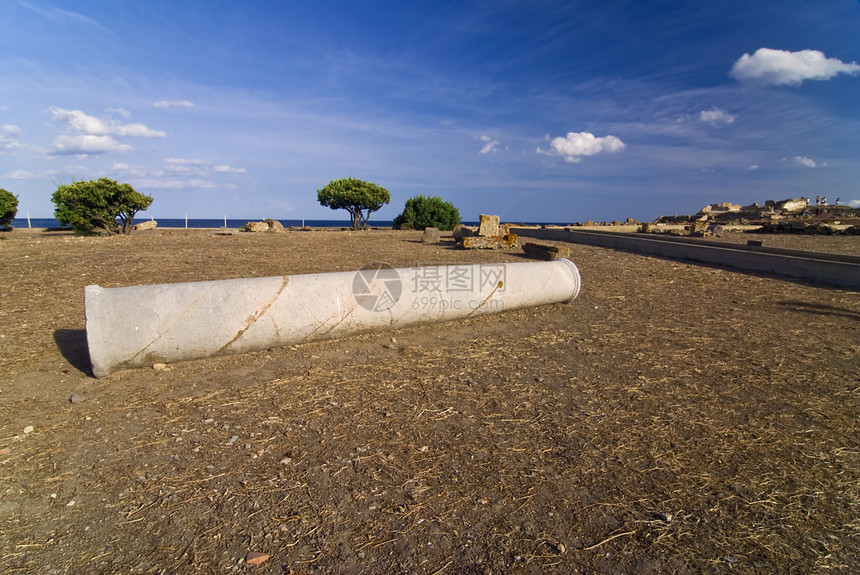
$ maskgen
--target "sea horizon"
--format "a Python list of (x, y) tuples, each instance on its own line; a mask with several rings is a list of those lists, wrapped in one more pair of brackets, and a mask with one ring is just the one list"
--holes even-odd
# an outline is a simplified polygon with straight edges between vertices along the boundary
[[(151, 218), (134, 219), (136, 224), (152, 220), (156, 221), (159, 228), (172, 229), (216, 229), (225, 228), (232, 229), (243, 228), (249, 221), (265, 221), (235, 218)], [(347, 220), (299, 219), (275, 219), (286, 228), (308, 226), (314, 228), (351, 228), (351, 222)], [(38, 229), (45, 228), (50, 229), (64, 227), (54, 218), (16, 217), (12, 222), (12, 227), (19, 229)], [(367, 223), (368, 227), (393, 227), (393, 220), (372, 220)], [(515, 222), (524, 225), (570, 225), (570, 223), (536, 222)], [(462, 221), (464, 225), (474, 226), (479, 225), (479, 221)]]

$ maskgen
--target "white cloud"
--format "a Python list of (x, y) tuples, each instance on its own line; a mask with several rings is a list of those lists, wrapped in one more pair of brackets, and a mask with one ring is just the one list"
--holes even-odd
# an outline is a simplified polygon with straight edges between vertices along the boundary
[(210, 189), (216, 187), (215, 183), (211, 181), (202, 179), (183, 180), (177, 179), (140, 179), (135, 181), (135, 186), (139, 186), (143, 188), (170, 189), (200, 188), (205, 189)]
[(98, 136), (137, 137), (166, 137), (166, 132), (151, 129), (140, 123), (130, 124), (122, 124), (114, 120), (105, 121), (78, 110), (66, 110), (55, 106), (48, 109), (53, 114), (53, 119), (64, 123), (69, 131)]
[(30, 179), (39, 179), (44, 176), (31, 172), (23, 170), (14, 170), (14, 171), (4, 174), (4, 178), (21, 180)]
[(748, 172), (749, 171), (754, 171), (759, 169), (759, 166), (757, 165), (751, 165), (747, 167)]
[(244, 168), (238, 168), (227, 165), (216, 165), (212, 168), (217, 172), (228, 173), (245, 173), (248, 171)]
[(2, 126), (2, 130), (11, 135), (16, 136), (20, 134), (21, 130), (19, 126), (11, 124), (6, 124)]
[(848, 203), (849, 206), (856, 208), (860, 208), (860, 200), (849, 200)]
[(846, 63), (834, 58), (826, 58), (822, 52), (815, 50), (805, 50), (794, 52), (764, 48), (760, 48), (752, 55), (745, 53), (733, 66), (728, 75), (740, 81), (755, 81), (773, 85), (799, 85), (805, 80), (827, 80), (841, 73), (854, 74), (860, 73), (860, 65), (854, 62)]
[(801, 156), (797, 156), (793, 158), (795, 163), (802, 166), (813, 168), (815, 168), (817, 165), (815, 161), (809, 158)]
[(495, 153), (498, 149), (500, 142), (491, 138), (491, 137), (484, 135), (480, 136), (481, 141), (486, 142), (479, 152), (479, 154)]
[(209, 163), (199, 159), (173, 158), (166, 158), (164, 161), (164, 170), (173, 174), (182, 174), (188, 176), (207, 176), (209, 173)]
[(536, 149), (537, 153), (562, 157), (568, 162), (579, 162), (583, 156), (592, 156), (602, 152), (615, 152), (624, 148), (625, 144), (617, 137), (610, 135), (603, 137), (596, 137), (592, 134), (587, 132), (578, 133), (570, 132), (564, 137), (557, 137), (551, 140), (549, 150)]
[(131, 145), (122, 144), (110, 136), (104, 135), (82, 134), (84, 135), (60, 135), (55, 139), (53, 152), (57, 154), (67, 155), (82, 155), (99, 154), (114, 151), (127, 151), (132, 149)]
[(157, 108), (168, 108), (172, 107), (191, 108), (195, 107), (194, 103), (186, 100), (176, 101), (170, 101), (163, 100), (159, 101), (153, 102), (153, 106)]
[(736, 120), (736, 116), (720, 109), (714, 108), (715, 109), (701, 111), (698, 118), (703, 122), (713, 125), (722, 124), (731, 124)]

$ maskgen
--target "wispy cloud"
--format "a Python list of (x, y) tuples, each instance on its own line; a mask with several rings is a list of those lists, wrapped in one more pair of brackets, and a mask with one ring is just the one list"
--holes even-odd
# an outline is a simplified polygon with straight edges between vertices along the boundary
[(1, 127), (2, 131), (10, 135), (11, 137), (0, 134), (0, 156), (5, 156), (14, 154), (20, 151), (24, 147), (16, 140), (21, 131), (19, 126), (10, 124), (6, 124)]
[(248, 171), (244, 168), (240, 168), (234, 167), (227, 165), (215, 165), (213, 168), (214, 171), (224, 173), (245, 173)]
[(621, 150), (626, 146), (620, 139), (612, 135), (597, 137), (588, 132), (575, 133), (570, 131), (565, 137), (556, 137), (550, 141), (550, 149), (544, 150), (537, 148), (537, 153), (553, 156), (562, 156), (566, 162), (579, 162), (582, 157), (592, 156), (602, 152), (616, 152)]
[(498, 149), (500, 142), (486, 135), (482, 135), (480, 138), (481, 142), (486, 142), (479, 152), (481, 154), (495, 153)]
[(204, 179), (193, 179), (189, 180), (175, 179), (140, 179), (135, 181), (135, 185), (142, 188), (165, 189), (182, 189), (189, 188), (210, 189), (216, 187), (216, 183), (212, 181)]
[(860, 73), (860, 65), (854, 62), (846, 63), (836, 58), (828, 58), (819, 50), (805, 50), (794, 52), (764, 48), (760, 48), (752, 55), (745, 53), (733, 66), (729, 74), (734, 78), (741, 81), (753, 81), (773, 85), (798, 85), (807, 80), (827, 80), (841, 73), (852, 74)]
[(806, 167), (813, 168), (817, 167), (817, 163), (812, 159), (807, 157), (801, 156), (795, 156), (793, 159), (794, 163), (798, 164), (798, 165)]
[(20, 151), (23, 147), (19, 142), (13, 139), (0, 136), (0, 156), (14, 154)]
[(173, 107), (184, 108), (191, 108), (196, 107), (194, 103), (186, 100), (174, 101), (161, 100), (159, 101), (153, 102), (153, 106), (157, 108), (169, 108)]
[(7, 173), (2, 176), (5, 178), (19, 180), (39, 179), (45, 177), (30, 171), (22, 170), (14, 170), (14, 171)]
[(723, 110), (716, 108), (713, 109), (700, 111), (699, 119), (703, 122), (713, 125), (724, 124), (731, 124), (736, 120), (737, 116), (731, 114)]
[(127, 118), (131, 116), (131, 112), (122, 108), (109, 108), (105, 110), (106, 112), (116, 114), (121, 116), (125, 118)]
[(43, 7), (34, 6), (26, 2), (19, 0), (19, 5), (53, 21), (64, 21), (71, 22), (77, 25), (82, 24), (104, 29), (101, 23), (94, 19), (79, 13), (51, 6)]

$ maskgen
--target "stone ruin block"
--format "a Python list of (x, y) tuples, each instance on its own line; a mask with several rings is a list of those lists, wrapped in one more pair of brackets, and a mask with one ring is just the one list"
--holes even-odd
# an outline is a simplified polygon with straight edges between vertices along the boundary
[(137, 231), (152, 229), (156, 228), (158, 222), (154, 220), (146, 221), (133, 225), (133, 229)]
[(454, 228), (454, 239), (467, 249), (508, 249), (517, 247), (517, 235), (510, 233), (511, 224), (500, 224), (500, 216), (481, 214), (479, 229), (459, 225)]
[(514, 234), (506, 234), (504, 235), (498, 235), (491, 237), (485, 237), (479, 236), (463, 238), (462, 243), (464, 248), (469, 249), (508, 249), (517, 247), (518, 237)]
[(247, 222), (244, 226), (244, 231), (249, 232), (264, 232), (269, 230), (269, 225), (265, 222)]
[(455, 241), (461, 241), (463, 238), (476, 236), (477, 232), (474, 228), (460, 224), (458, 224), (453, 231), (453, 236)]
[(280, 232), (284, 231), (283, 225), (277, 220), (268, 219), (260, 222), (247, 222), (243, 228), (244, 232), (268, 232), (266, 231)]
[(422, 243), (429, 243), (436, 244), (440, 242), (440, 231), (435, 227), (429, 227), (429, 226), (424, 229), (424, 232), (422, 238)]
[(271, 218), (264, 220), (271, 230), (276, 232), (280, 232), (285, 231), (284, 226), (278, 221)]
[(503, 235), (500, 228), (500, 217), (497, 215), (490, 215), (480, 214), (480, 224), (478, 232), (478, 236), (491, 237)]
[(538, 243), (528, 242), (521, 246), (526, 255), (533, 258), (545, 261), (551, 261), (561, 259), (569, 259), (571, 252), (570, 248)]
[(725, 230), (724, 226), (717, 224), (712, 224), (707, 227), (705, 231), (705, 235), (709, 235), (720, 238), (724, 236)]

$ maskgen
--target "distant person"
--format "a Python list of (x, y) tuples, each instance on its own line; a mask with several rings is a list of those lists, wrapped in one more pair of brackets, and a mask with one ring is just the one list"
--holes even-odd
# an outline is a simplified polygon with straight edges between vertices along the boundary
[(822, 206), (826, 206), (827, 204), (827, 199), (826, 197), (822, 197), (821, 200), (821, 204)]
[(820, 205), (820, 197), (818, 194), (816, 197), (815, 204), (816, 206)]
[(839, 197), (837, 197), (835, 201), (835, 204), (837, 207), (840, 203), (841, 198)]

